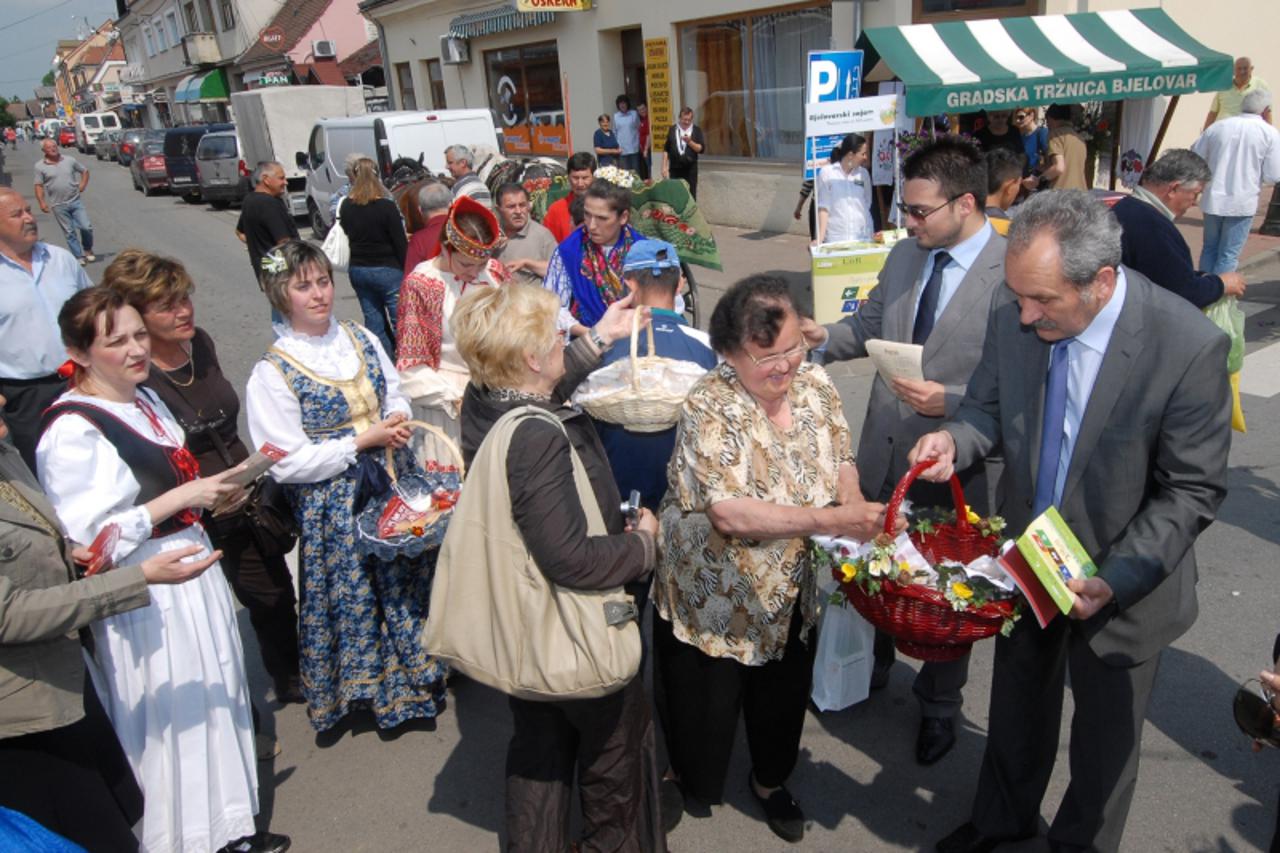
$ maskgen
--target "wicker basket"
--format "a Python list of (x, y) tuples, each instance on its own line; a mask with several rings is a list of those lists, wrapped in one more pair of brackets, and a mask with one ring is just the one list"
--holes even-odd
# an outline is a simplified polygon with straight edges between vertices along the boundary
[[(877, 628), (894, 637), (896, 648), (905, 655), (926, 661), (946, 661), (958, 659), (970, 650), (972, 643), (997, 634), (1014, 611), (1015, 603), (1012, 599), (989, 602), (981, 607), (960, 611), (955, 610), (940, 590), (919, 584), (904, 585), (884, 580), (877, 595), (869, 595), (857, 583), (840, 581), (843, 591), (856, 610)], [(931, 534), (909, 533), (910, 539), (924, 557), (933, 565), (945, 559), (966, 564), (984, 555), (995, 556), (1000, 545), (995, 537), (984, 536), (968, 522), (964, 495), (958, 478), (952, 475), (950, 485), (957, 518), (955, 524), (940, 524)], [(886, 511), (885, 532), (892, 537), (899, 507), (913, 481), (935, 463), (928, 459), (916, 464), (896, 486)]]
[(679, 362), (656, 355), (652, 322), (646, 328), (649, 355), (638, 357), (638, 345), (640, 312), (636, 311), (633, 317), (630, 345), (630, 383), (611, 391), (579, 401), (583, 408), (598, 420), (621, 425), (634, 432), (645, 433), (659, 432), (673, 427), (678, 421), (681, 408), (689, 389), (679, 393), (642, 380), (645, 371), (662, 371), (666, 365)]
[[(378, 523), (387, 503), (397, 492), (394, 488), (388, 495), (370, 502), (358, 515), (356, 521), (356, 547), (363, 555), (389, 561), (402, 557), (418, 558), (428, 551), (438, 548), (452, 515), (452, 509), (444, 510), (428, 528), (420, 533), (408, 532), (384, 539), (378, 535)], [(455, 443), (441, 428), (420, 420), (407, 420), (402, 425), (428, 432), (436, 439), (437, 445), (446, 448), (453, 458), (447, 465), (438, 465), (433, 461), (417, 460), (423, 469), (399, 478), (394, 465), (394, 451), (389, 447), (385, 449), (387, 470), (394, 484), (420, 491), (442, 486), (452, 491), (460, 488), (464, 471), (463, 455)]]

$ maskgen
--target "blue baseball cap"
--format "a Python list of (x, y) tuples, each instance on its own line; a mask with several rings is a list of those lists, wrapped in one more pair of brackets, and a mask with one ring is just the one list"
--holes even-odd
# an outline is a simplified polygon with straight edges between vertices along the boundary
[(655, 275), (666, 269), (679, 268), (680, 260), (674, 245), (660, 240), (646, 239), (634, 243), (628, 251), (624, 261), (622, 270), (624, 274), (633, 272), (648, 271)]

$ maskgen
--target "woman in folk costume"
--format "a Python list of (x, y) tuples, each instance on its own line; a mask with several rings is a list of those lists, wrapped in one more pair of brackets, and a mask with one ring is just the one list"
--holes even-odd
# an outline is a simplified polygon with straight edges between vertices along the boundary
[[(500, 244), (502, 231), (492, 210), (464, 195), (453, 202), (441, 231), (439, 244), (426, 262), (418, 266), (402, 283), (399, 306), (397, 363), (403, 394), (410, 399), (414, 418), (439, 426), (456, 444), (461, 438), (459, 415), (463, 393), (471, 373), (457, 349), (450, 323), (460, 296), (471, 286), (498, 286), (510, 282), (510, 273), (493, 256)], [(444, 452), (428, 453), (432, 458), (449, 458)]]

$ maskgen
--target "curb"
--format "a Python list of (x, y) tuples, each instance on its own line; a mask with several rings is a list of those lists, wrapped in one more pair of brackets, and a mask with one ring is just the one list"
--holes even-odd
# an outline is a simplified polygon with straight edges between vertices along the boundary
[(1260, 267), (1280, 256), (1280, 246), (1277, 246), (1264, 249), (1241, 262), (1238, 266), (1236, 271), (1240, 273), (1247, 273), (1258, 267)]

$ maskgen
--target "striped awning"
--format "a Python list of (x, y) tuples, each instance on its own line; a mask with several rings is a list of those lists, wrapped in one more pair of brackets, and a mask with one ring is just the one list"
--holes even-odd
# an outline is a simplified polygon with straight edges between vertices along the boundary
[(555, 22), (555, 12), (518, 12), (512, 4), (508, 3), (496, 7), (455, 17), (449, 24), (449, 36), (461, 38), (472, 38), (521, 29)]
[(899, 79), (906, 83), (907, 113), (914, 117), (1036, 105), (1139, 98), (1222, 90), (1231, 86), (1233, 57), (1209, 49), (1186, 33), (1161, 9), (1135, 9), (1061, 15), (1031, 16), (866, 29), (857, 43), (865, 52), (866, 81)]

